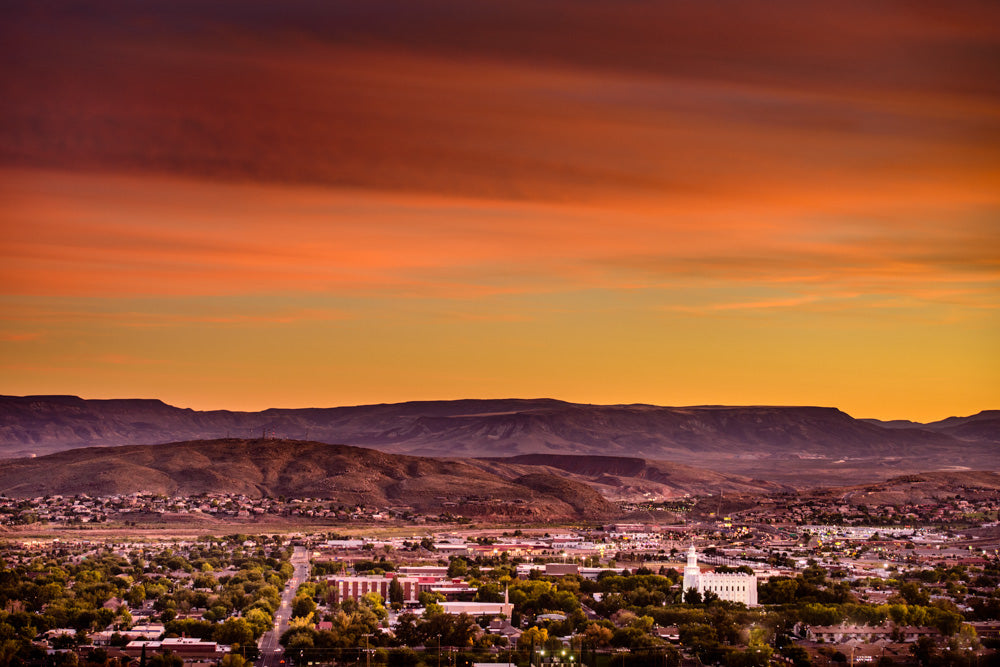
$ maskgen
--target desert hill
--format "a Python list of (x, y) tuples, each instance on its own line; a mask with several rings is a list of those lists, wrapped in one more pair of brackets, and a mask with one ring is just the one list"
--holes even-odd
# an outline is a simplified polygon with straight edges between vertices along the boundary
[(470, 517), (536, 519), (576, 519), (614, 516), (616, 508), (585, 484), (537, 469), (508, 471), (503, 477), (462, 461), (395, 455), (362, 448), (303, 441), (226, 439), (168, 444), (76, 449), (36, 458), (0, 461), (0, 491), (12, 497), (33, 497), (47, 494), (103, 496), (141, 492), (175, 495), (210, 493), (244, 494), (250, 497), (275, 496), (322, 498), (338, 503), (385, 507), (405, 506), (421, 512), (437, 513), (444, 510)]
[(273, 409), (260, 412), (204, 411), (176, 408), (156, 400), (87, 400), (69, 396), (37, 396), (29, 397), (0, 397), (0, 456), (41, 455), (71, 448), (98, 445), (152, 444), (229, 437), (253, 438), (266, 434), (287, 438), (354, 445), (400, 454), (446, 457), (489, 457), (540, 454), (613, 456), (677, 462), (751, 477), (796, 484), (834, 484), (956, 466), (1000, 469), (1000, 418), (997, 411), (929, 424), (859, 420), (833, 408), (750, 406), (661, 407), (648, 405), (580, 405), (548, 399), (458, 400), (333, 408)]
[(502, 476), (510, 475), (509, 471), (541, 467), (553, 474), (584, 483), (599, 491), (606, 498), (618, 501), (634, 501), (652, 498), (676, 498), (684, 495), (733, 494), (763, 494), (789, 490), (790, 486), (664, 461), (653, 461), (631, 457), (572, 455), (529, 454), (505, 458), (469, 459), (469, 463)]
[(896, 476), (880, 482), (821, 490), (815, 493), (835, 498), (840, 501), (858, 505), (868, 505), (919, 504), (941, 499), (958, 497), (971, 502), (995, 497), (1000, 488), (1000, 473), (980, 470), (963, 470), (959, 471), (942, 471)]

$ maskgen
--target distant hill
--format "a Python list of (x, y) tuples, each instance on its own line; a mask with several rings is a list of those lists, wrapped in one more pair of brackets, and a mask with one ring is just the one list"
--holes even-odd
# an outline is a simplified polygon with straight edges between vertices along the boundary
[(816, 495), (823, 495), (856, 505), (880, 506), (898, 504), (920, 504), (942, 499), (958, 497), (972, 502), (994, 498), (1000, 487), (1000, 473), (992, 471), (944, 471), (898, 476), (879, 482), (818, 491)]
[(101, 496), (142, 492), (175, 495), (218, 493), (244, 494), (251, 497), (276, 496), (322, 498), (337, 503), (382, 507), (405, 506), (420, 512), (437, 513), (444, 512), (478, 518), (532, 520), (603, 518), (616, 515), (617, 509), (588, 485), (535, 468), (504, 471), (502, 476), (461, 461), (396, 455), (361, 448), (300, 441), (223, 439), (169, 444), (76, 449), (36, 458), (0, 461), (0, 491), (12, 497), (34, 497), (48, 494)]
[(890, 423), (854, 419), (837, 409), (817, 407), (725, 406), (663, 407), (644, 405), (580, 405), (548, 399), (460, 400), (333, 408), (273, 409), (260, 412), (198, 411), (173, 407), (156, 400), (87, 400), (69, 396), (38, 396), (30, 397), (0, 397), (0, 456), (40, 455), (76, 447), (145, 444), (231, 437), (259, 437), (265, 433), (287, 438), (354, 445), (402, 454), (454, 457), (501, 457), (539, 454), (612, 456), (674, 462), (791, 484), (833, 484), (957, 466), (1000, 469), (1000, 426), (996, 410), (930, 424)]
[(971, 440), (981, 440), (1000, 444), (1000, 410), (984, 410), (974, 415), (963, 417), (951, 417), (935, 422), (921, 424), (905, 420), (884, 421), (873, 419), (865, 419), (860, 421), (884, 427), (898, 429), (910, 429), (917, 428), (929, 431), (949, 434), (961, 438)]
[(508, 475), (507, 471), (541, 467), (557, 475), (587, 484), (609, 499), (635, 501), (653, 498), (676, 498), (684, 495), (731, 494), (764, 494), (789, 490), (789, 487), (771, 482), (663, 461), (653, 461), (630, 457), (613, 457), (609, 456), (532, 454), (505, 458), (469, 459), (469, 463), (500, 475)]

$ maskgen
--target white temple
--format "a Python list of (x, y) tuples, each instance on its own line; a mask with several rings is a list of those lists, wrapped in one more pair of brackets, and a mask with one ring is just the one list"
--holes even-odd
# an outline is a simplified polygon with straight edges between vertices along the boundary
[(747, 606), (757, 606), (757, 579), (755, 574), (729, 573), (723, 574), (711, 572), (702, 573), (697, 562), (697, 555), (693, 543), (688, 552), (687, 563), (684, 569), (683, 589), (685, 593), (692, 588), (697, 590), (703, 597), (706, 591), (711, 591), (722, 600), (741, 603)]

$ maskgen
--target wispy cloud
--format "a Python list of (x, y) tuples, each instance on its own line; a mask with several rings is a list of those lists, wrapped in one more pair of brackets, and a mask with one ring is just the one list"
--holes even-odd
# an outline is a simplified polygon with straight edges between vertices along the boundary
[(689, 312), (693, 313), (727, 311), (762, 310), (792, 308), (817, 302), (820, 297), (814, 296), (781, 298), (739, 302), (715, 303), (696, 306), (670, 306), (666, 309), (681, 312)]
[[(185, 302), (171, 305), (161, 300), (147, 300), (147, 310), (123, 310), (115, 307), (115, 299), (101, 301), (101, 305), (92, 304), (90, 309), (71, 309), (61, 308), (56, 305), (38, 305), (8, 304), (0, 315), (0, 321), (27, 323), (52, 326), (67, 323), (93, 323), (135, 328), (189, 327), (195, 325), (230, 326), (234, 327), (249, 326), (288, 325), (302, 323), (330, 322), (354, 319), (357, 314), (341, 309), (319, 308), (286, 308), (261, 305), (256, 313), (225, 311), (220, 308), (220, 312), (205, 312), (206, 306), (195, 303)], [(38, 339), (42, 333), (19, 334), (0, 334), (0, 340), (17, 341)], [(230, 305), (223, 308), (235, 308)]]
[(42, 337), (43, 334), (39, 332), (0, 332), (0, 342), (13, 342), (11, 343), (25, 342), (37, 340)]
[[(831, 213), (820, 200), (813, 207), (748, 200), (735, 212), (708, 197), (649, 203), (581, 206), (362, 193), (295, 186), (248, 187), (173, 180), (9, 171), (0, 186), (13, 224), (2, 229), (0, 283), (7, 294), (97, 296), (230, 295), (272, 293), (357, 294), (467, 298), (471, 296), (603, 288), (638, 289), (726, 280), (758, 284), (830, 284), (863, 292), (924, 291), (943, 284), (986, 293), (1000, 283), (1000, 264), (990, 219), (1000, 207), (954, 203), (946, 230), (908, 204), (862, 197), (857, 202), (846, 192)], [(337, 311), (267, 313), (230, 312), (198, 314), (201, 321), (238, 323), (350, 317)]]

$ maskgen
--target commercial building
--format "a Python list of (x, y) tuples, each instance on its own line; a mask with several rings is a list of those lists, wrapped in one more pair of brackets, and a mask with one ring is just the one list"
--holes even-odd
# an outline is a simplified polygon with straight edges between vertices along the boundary
[(158, 641), (140, 640), (134, 640), (124, 647), (123, 652), (133, 658), (140, 657), (144, 648), (149, 653), (161, 653), (170, 652), (182, 658), (185, 662), (196, 661), (212, 661), (220, 659), (230, 651), (230, 647), (196, 638), (182, 637), (173, 637)]
[(368, 593), (378, 593), (384, 601), (390, 601), (390, 589), (393, 580), (398, 581), (403, 592), (403, 604), (416, 604), (419, 600), (419, 593), (424, 590), (429, 590), (431, 586), (439, 581), (437, 577), (400, 577), (389, 573), (381, 576), (335, 576), (328, 579), (328, 584), (333, 594), (335, 602), (341, 602), (345, 600), (358, 600)]

